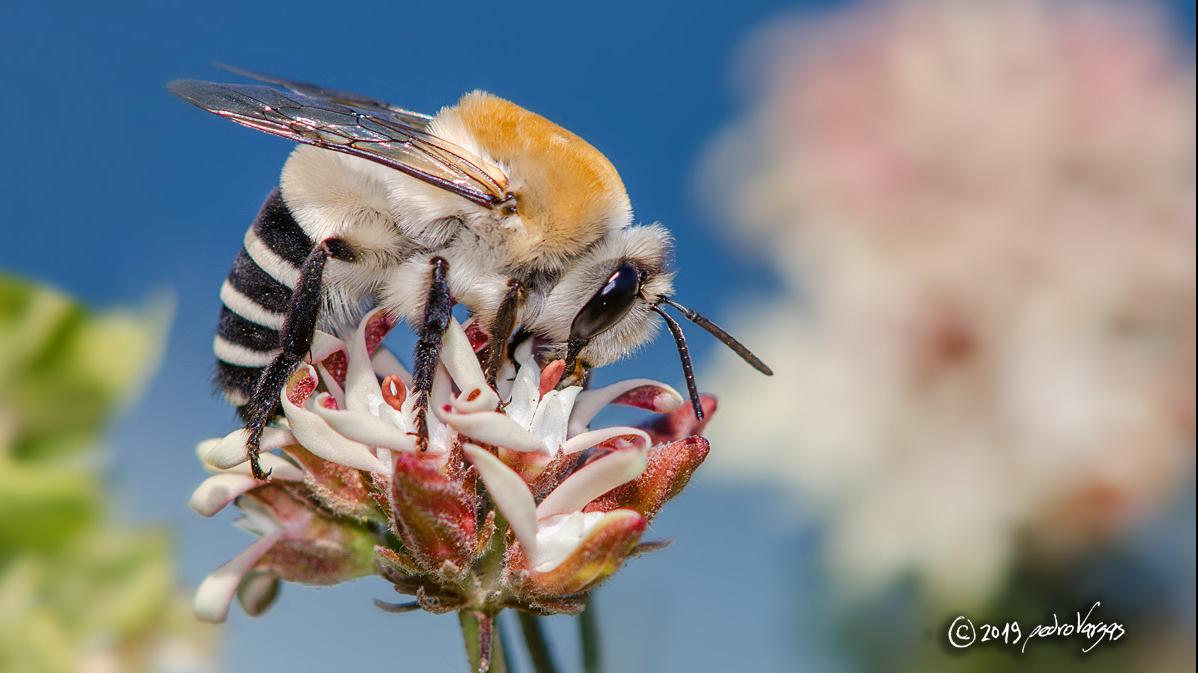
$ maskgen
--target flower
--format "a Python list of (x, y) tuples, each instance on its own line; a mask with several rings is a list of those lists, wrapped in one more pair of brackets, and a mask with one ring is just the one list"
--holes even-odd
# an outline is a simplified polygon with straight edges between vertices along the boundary
[(829, 526), (829, 562), (853, 588), (877, 588), (910, 573), (935, 597), (960, 603), (993, 596), (1016, 560), (1070, 559), (1126, 532), (1164, 506), (1193, 473), (1195, 300), (1194, 83), (1192, 68), (1179, 62), (1175, 44), (1145, 7), (1104, 3), (930, 1), (882, 3), (777, 28), (760, 43), (761, 92), (756, 110), (719, 145), (711, 165), (739, 239), (753, 241), (772, 259), (786, 286), (779, 300), (744, 313), (740, 319), (778, 375), (767, 382), (745, 376), (729, 357), (717, 360), (713, 377), (733, 407), (715, 439), (737, 440), (736, 458), (717, 457), (718, 472), (776, 480)]
[[(278, 593), (279, 581), (326, 585), (377, 572), (416, 601), (399, 606), (379, 603), (390, 610), (456, 611), (490, 618), (504, 607), (544, 614), (582, 610), (587, 593), (632, 555), (658, 546), (639, 544), (648, 521), (682, 488), (707, 454), (707, 442), (696, 435), (702, 428), (677, 391), (657, 381), (634, 379), (587, 391), (575, 385), (559, 389), (564, 362), (538, 363), (530, 342), (518, 347), (490, 387), (475, 354), (487, 344), (480, 331), (452, 320), (443, 336), (441, 356), (429, 397), (429, 440), (423, 450), (415, 440), (417, 396), (409, 394), (410, 375), (380, 341), (395, 323), (378, 309), (366, 315), (352, 333), (340, 338), (320, 333), (307, 361), (291, 376), (280, 396), (285, 420), (263, 433), (261, 462), (272, 474), (266, 483), (250, 476), (243, 429), (198, 445), (197, 455), (212, 475), (192, 494), (191, 507), (210, 517), (234, 502), (243, 515), (238, 524), (259, 539), (203, 582), (196, 593), (196, 614), (209, 621), (223, 621), (235, 596), (250, 614), (262, 613)], [(591, 420), (608, 404), (631, 406), (662, 414), (641, 427), (590, 428)], [(714, 399), (704, 398), (707, 412), (714, 412)]]

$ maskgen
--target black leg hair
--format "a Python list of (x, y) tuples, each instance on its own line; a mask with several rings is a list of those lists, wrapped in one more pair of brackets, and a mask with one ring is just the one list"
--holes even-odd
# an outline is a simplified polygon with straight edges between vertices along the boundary
[(669, 330), (675, 341), (682, 365), (686, 384), (691, 403), (697, 420), (704, 419), (701, 402), (685, 337), (679, 324), (658, 305), (654, 304), (649, 307), (656, 312), (664, 319)]
[(494, 388), (498, 372), (502, 365), (507, 352), (508, 342), (512, 335), (519, 306), (519, 301), (522, 295), (522, 285), (519, 280), (512, 279), (509, 283), (508, 289), (501, 303), (493, 324), (488, 328), (490, 337), (485, 369), (486, 380)]
[(310, 349), (322, 301), (323, 271), (328, 257), (345, 261), (354, 261), (353, 249), (341, 239), (326, 239), (310, 251), (301, 268), (299, 279), (293, 291), (280, 336), (281, 351), (264, 370), (246, 407), (246, 428), (249, 432), (247, 447), (252, 474), (256, 479), (265, 480), (270, 474), (262, 470), (259, 460), (261, 435), (272, 418), (277, 415), (279, 408), (279, 395), (296, 366)]
[(443, 258), (435, 257), (430, 261), (431, 270), (428, 291), (413, 360), (413, 391), (418, 395), (416, 409), (417, 441), (422, 451), (427, 448), (428, 435), (427, 418), (428, 399), (437, 365), (443, 336), (452, 314), (453, 301), (447, 280), (448, 264)]

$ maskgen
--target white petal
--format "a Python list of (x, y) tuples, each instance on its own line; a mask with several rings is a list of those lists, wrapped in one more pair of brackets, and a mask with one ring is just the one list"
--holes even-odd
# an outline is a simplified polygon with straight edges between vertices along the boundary
[(346, 346), (344, 342), (336, 337), (320, 330), (315, 330), (313, 337), (313, 341), (309, 349), (310, 362), (314, 362), (319, 363), (337, 351), (342, 351), (346, 350)]
[(622, 426), (616, 426), (582, 433), (571, 438), (564, 443), (561, 448), (561, 453), (568, 454), (584, 450), (593, 447), (611, 439), (623, 436), (636, 437), (640, 442), (642, 451), (651, 445), (651, 440), (645, 432), (637, 428)]
[(473, 404), (480, 409), (494, 409), (498, 403), (498, 398), (487, 382), (476, 355), (465, 332), (456, 319), (451, 319), (443, 337), (441, 352), (441, 360), (452, 379), (464, 396), (474, 394)]
[(377, 376), (381, 379), (393, 375), (399, 377), (410, 389), (412, 381), (411, 373), (407, 370), (394, 353), (381, 344), (371, 357), (372, 365)]
[[(440, 417), (434, 413), (426, 415), (429, 439), (429, 451), (447, 452), (454, 439), (454, 433), (444, 422)], [(451, 403), (453, 384), (447, 371), (442, 365), (438, 365), (429, 395), (429, 409), (440, 409)], [(409, 399), (418, 398), (418, 395), (409, 395)], [(415, 410), (414, 404), (410, 409)]]
[[(259, 453), (259, 464), (269, 473), (271, 481), (304, 481), (304, 471), (289, 460), (279, 455), (271, 453)], [(252, 475), (251, 468), (247, 461), (227, 470), (223, 470), (220, 474)]]
[(222, 473), (206, 478), (192, 494), (189, 500), (189, 506), (196, 512), (203, 516), (210, 517), (217, 513), (239, 496), (250, 490), (264, 484), (252, 476), (233, 473)]
[(507, 520), (517, 538), (521, 543), (527, 556), (531, 559), (536, 558), (537, 548), (537, 524), (534, 499), (528, 487), (521, 477), (498, 458), (480, 447), (467, 443), (463, 448), (464, 453), (477, 468), (490, 496)]
[(549, 494), (536, 509), (536, 516), (539, 521), (557, 515), (580, 511), (593, 500), (616, 487), (634, 479), (642, 473), (647, 463), (646, 452), (637, 448), (617, 451), (589, 463), (570, 476)]
[(551, 454), (556, 452), (566, 441), (567, 433), (567, 426), (576, 398), (582, 389), (578, 386), (572, 386), (565, 389), (550, 391), (545, 395), (538, 406), (530, 428), (532, 433), (541, 438), (542, 442), (548, 447)]
[(570, 556), (595, 525), (606, 516), (606, 512), (575, 512), (570, 514), (551, 517), (539, 523), (537, 534), (537, 557), (532, 561), (533, 569), (539, 572), (547, 572), (557, 567)]
[(654, 380), (641, 378), (620, 381), (604, 387), (585, 391), (578, 396), (570, 419), (569, 434), (572, 436), (585, 430), (587, 426), (602, 409), (623, 394), (641, 387), (650, 387), (658, 389), (658, 401), (653, 411), (660, 413), (671, 411), (681, 405), (685, 400), (675, 389), (663, 383)]
[(499, 395), (500, 399), (511, 399), (512, 386), (516, 376), (516, 369), (510, 359), (506, 359), (502, 364), (496, 378), (496, 388)]
[[(197, 445), (197, 455), (205, 467), (216, 470), (232, 468), (249, 460), (246, 445), (249, 432), (243, 427), (218, 440), (208, 440)], [(286, 428), (269, 427), (264, 430), (260, 439), (260, 449), (262, 453), (293, 444), (296, 440)]]
[(523, 343), (519, 354), (523, 356), (520, 369), (512, 383), (508, 405), (504, 410), (507, 415), (525, 428), (530, 428), (541, 398), (540, 391), (540, 370), (531, 356), (531, 349), (524, 353)]
[(478, 442), (489, 444), (521, 452), (547, 452), (547, 448), (539, 438), (502, 413), (494, 412), (479, 412), (462, 414), (449, 412), (437, 406), (434, 410), (435, 416), (461, 434)]
[(281, 537), (281, 531), (258, 540), (236, 557), (206, 577), (197, 589), (194, 600), (194, 610), (197, 617), (204, 622), (219, 623), (226, 619), (228, 611), (241, 580)]
[(415, 438), (390, 423), (366, 412), (347, 410), (336, 410), (323, 407), (318, 403), (311, 407), (312, 411), (322, 418), (333, 430), (346, 438), (365, 445), (407, 451), (416, 450)]
[(330, 395), (335, 401), (338, 407), (342, 409), (346, 408), (346, 399), (344, 390), (323, 364), (318, 364), (316, 367), (319, 373), (321, 382), (323, 382)]
[(325, 421), (310, 408), (315, 406), (315, 394), (309, 397), (304, 408), (291, 403), (285, 391), (279, 396), (292, 433), (301, 445), (310, 452), (326, 460), (358, 469), (374, 472), (384, 472), (384, 467), (368, 446), (351, 440), (332, 429)]
[(372, 396), (377, 397), (382, 396), (379, 384), (365, 340), (365, 331), (373, 316), (383, 309), (375, 309), (366, 315), (360, 322), (354, 333), (347, 342), (347, 367), (345, 393), (346, 408), (352, 411), (368, 412), (369, 408), (369, 400)]

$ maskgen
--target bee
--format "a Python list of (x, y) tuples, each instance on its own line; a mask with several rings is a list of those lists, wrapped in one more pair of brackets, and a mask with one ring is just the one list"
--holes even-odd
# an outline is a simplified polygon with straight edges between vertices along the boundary
[(631, 202), (618, 172), (604, 155), (580, 137), (541, 116), (494, 95), (475, 90), (435, 115), (421, 114), (361, 95), (230, 68), (262, 84), (231, 84), (189, 80), (171, 81), (170, 90), (190, 103), (239, 124), (300, 143), (284, 164), (279, 182), (258, 213), (220, 291), (222, 305), (214, 341), (218, 385), (244, 418), (253, 475), (267, 479), (257, 460), (261, 433), (279, 412), (279, 392), (312, 345), (317, 328), (332, 331), (351, 323), (364, 307), (375, 306), (412, 325), (418, 337), (413, 358), (412, 387), (418, 398), (418, 444), (427, 440), (427, 404), (443, 334), (455, 304), (463, 305), (491, 336), (484, 363), (492, 382), (514, 334), (534, 339), (542, 357), (566, 360), (562, 385), (585, 383), (590, 370), (625, 356), (653, 337), (660, 315), (676, 342), (694, 412), (703, 415), (682, 327), (663, 309), (668, 305), (721, 340), (763, 374), (771, 370), (730, 334), (673, 299), (673, 273), (667, 265), (673, 239), (662, 225), (633, 225)]

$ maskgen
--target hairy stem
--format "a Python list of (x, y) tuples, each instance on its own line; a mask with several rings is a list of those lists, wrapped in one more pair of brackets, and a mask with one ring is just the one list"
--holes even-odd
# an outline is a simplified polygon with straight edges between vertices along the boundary
[(534, 669), (536, 673), (557, 673), (558, 670), (553, 659), (551, 649), (544, 633), (540, 620), (537, 616), (519, 610), (517, 614), (528, 652)]
[(471, 673), (507, 673), (506, 659), (503, 649), (502, 639), (498, 637), (494, 616), (471, 610), (463, 610), (458, 614)]
[(597, 608), (595, 596), (592, 592), (586, 606), (579, 617), (579, 621), (582, 661), (584, 673), (602, 673), (602, 657)]

